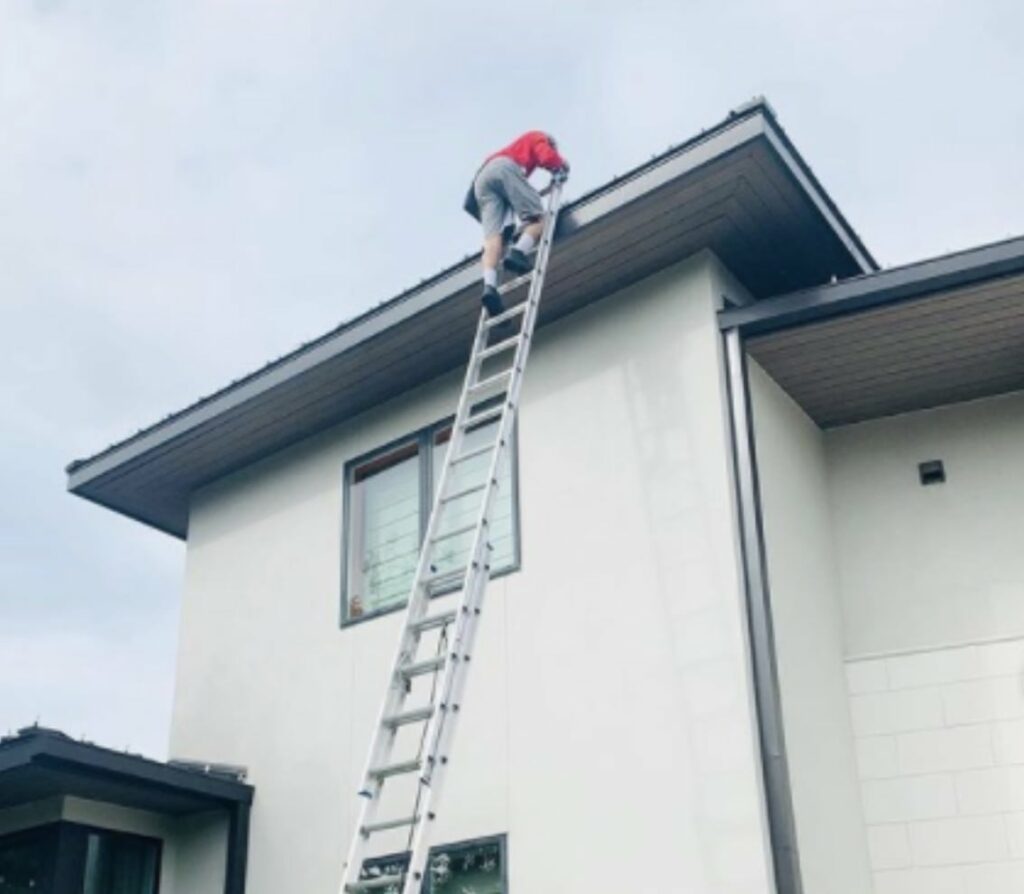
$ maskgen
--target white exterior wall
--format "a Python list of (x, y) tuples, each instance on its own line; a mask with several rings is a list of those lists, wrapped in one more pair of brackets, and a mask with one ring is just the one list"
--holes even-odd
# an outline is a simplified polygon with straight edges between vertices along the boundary
[(162, 843), (160, 878), (160, 894), (223, 894), (227, 849), (228, 819), (225, 812), (215, 812), (182, 818), (177, 818), (74, 797), (56, 797), (0, 811), (0, 836), (62, 821), (159, 839)]
[[(707, 254), (658, 275), (540, 332), (524, 387), (519, 433), (522, 569), (491, 584), (436, 842), (508, 833), (510, 891), (597, 894), (636, 888), (638, 877), (656, 878), (656, 887), (700, 894), (769, 891), (767, 850), (737, 567), (719, 348), (713, 308), (725, 277)], [(342, 471), (345, 461), (451, 413), (460, 382), (452, 375), (211, 486), (196, 497), (191, 518), (171, 753), (246, 765), (256, 789), (250, 853), (249, 894), (335, 891), (356, 807), (354, 794), (401, 621), (396, 614), (339, 630)]]
[[(1007, 894), (1024, 890), (1024, 575), (1024, 478), (1018, 470), (1024, 442), (1024, 394), (1015, 394), (843, 428), (828, 434), (838, 565), (846, 621), (849, 684), (865, 814), (877, 894)], [(947, 483), (922, 488), (917, 479), (917, 462), (943, 459)]]
[(822, 432), (755, 362), (750, 362), (750, 383), (760, 478), (766, 548), (786, 742), (804, 889), (811, 894), (866, 894), (872, 888), (844, 673), (843, 627), (833, 548), (825, 444)]
[[(931, 647), (1024, 634), (1024, 551), (1022, 544), (1024, 501), (1024, 394), (1014, 394), (837, 429), (827, 436), (834, 496), (838, 564), (846, 622), (846, 647), (851, 656)], [(947, 483), (923, 488), (918, 481), (917, 462), (944, 459)]]

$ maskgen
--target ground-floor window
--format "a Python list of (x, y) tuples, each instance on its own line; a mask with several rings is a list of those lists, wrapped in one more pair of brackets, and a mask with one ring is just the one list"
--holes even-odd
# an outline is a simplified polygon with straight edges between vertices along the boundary
[(151, 838), (61, 822), (31, 830), (0, 837), (0, 894), (158, 894), (161, 847), (160, 841)]
[[(506, 840), (504, 835), (447, 845), (440, 845), (431, 849), (428, 876), (423, 885), (423, 894), (506, 894)], [(364, 863), (363, 879), (403, 873), (408, 865), (408, 853), (370, 859)], [(399, 894), (399, 887), (385, 889), (384, 894)]]
[(56, 825), (18, 833), (0, 838), (0, 894), (40, 894), (49, 890), (56, 853), (57, 835)]

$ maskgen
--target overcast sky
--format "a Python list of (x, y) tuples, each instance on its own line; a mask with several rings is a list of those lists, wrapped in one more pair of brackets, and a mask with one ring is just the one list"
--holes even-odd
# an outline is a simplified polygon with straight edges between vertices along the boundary
[(481, 156), (528, 127), (554, 131), (574, 166), (569, 194), (578, 194), (706, 127), (755, 94), (767, 94), (789, 134), (880, 262), (889, 265), (1024, 233), (1024, 11), (1019, 0), (924, 2), (857, 0), (602, 2), (349, 2), (345, 0), (0, 0), (0, 705), (0, 733), (37, 720), (112, 746), (166, 756), (183, 562), (182, 543), (65, 494), (63, 466), (131, 433), (462, 257), (476, 247), (475, 225), (460, 211), (461, 196)]

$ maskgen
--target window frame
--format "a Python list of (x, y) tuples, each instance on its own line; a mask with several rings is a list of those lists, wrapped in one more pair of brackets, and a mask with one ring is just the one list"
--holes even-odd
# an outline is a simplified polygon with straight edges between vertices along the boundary
[[(409, 602), (405, 600), (390, 607), (353, 617), (349, 617), (349, 568), (351, 557), (351, 544), (350, 529), (353, 508), (352, 491), (355, 469), (415, 441), (417, 445), (419, 500), (419, 548), (422, 549), (422, 539), (428, 523), (433, 501), (434, 476), (433, 465), (434, 437), (453, 425), (456, 418), (452, 415), (396, 438), (374, 449), (347, 460), (343, 465), (342, 476), (341, 581), (340, 628), (347, 628), (406, 609)], [(509, 448), (511, 503), (511, 518), (513, 537), (511, 561), (508, 566), (492, 573), (491, 579), (496, 579), (521, 570), (522, 560), (519, 485), (519, 462), (518, 425), (515, 419), (510, 429)], [(460, 588), (453, 585), (431, 593), (431, 599), (451, 594)]]
[[(508, 871), (508, 836), (506, 832), (432, 845), (429, 850), (428, 859), (428, 866), (431, 855), (438, 851), (454, 851), (492, 844), (497, 845), (500, 854), (502, 894), (509, 894)], [(374, 857), (364, 861), (364, 865), (368, 862), (372, 864), (392, 862), (409, 856), (409, 851), (403, 851)], [(428, 872), (422, 882), (420, 894), (432, 894), (432, 883)]]

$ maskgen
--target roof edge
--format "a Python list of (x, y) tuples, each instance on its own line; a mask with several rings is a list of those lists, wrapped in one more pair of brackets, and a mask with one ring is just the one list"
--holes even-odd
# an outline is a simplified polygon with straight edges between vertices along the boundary
[(874, 307), (911, 299), (935, 292), (1024, 271), (1024, 235), (909, 263), (834, 283), (763, 300), (754, 305), (720, 311), (718, 317), (721, 330), (739, 329), (743, 335), (753, 335), (801, 325)]
[[(477, 256), (473, 254), (316, 338), (205, 397), (87, 458), (74, 460), (66, 466), (68, 491), (88, 497), (81, 489), (136, 456), (176, 438), (228, 410), (238, 406), (326, 359), (400, 322), (473, 283)], [(764, 97), (757, 97), (731, 111), (723, 120), (565, 205), (560, 223), (560, 237), (569, 236), (585, 224), (620, 205), (626, 205), (640, 194), (640, 179), (647, 190), (657, 188), (673, 164), (692, 153), (697, 159), (693, 168), (701, 166), (702, 144), (725, 141), (719, 155), (758, 137), (766, 138), (776, 154), (860, 267), (873, 269), (875, 262), (777, 122), (776, 113)]]

